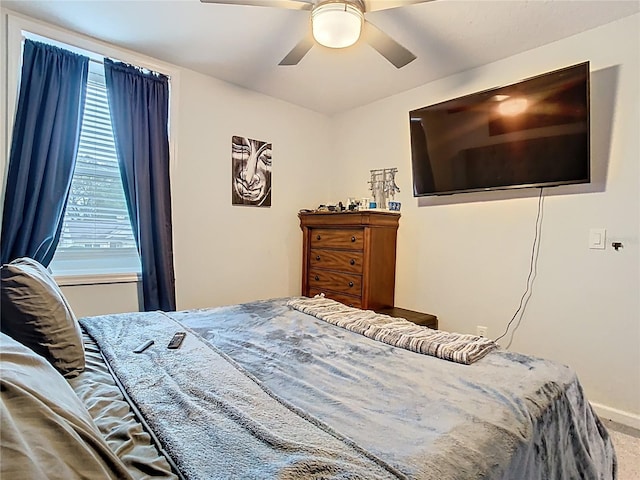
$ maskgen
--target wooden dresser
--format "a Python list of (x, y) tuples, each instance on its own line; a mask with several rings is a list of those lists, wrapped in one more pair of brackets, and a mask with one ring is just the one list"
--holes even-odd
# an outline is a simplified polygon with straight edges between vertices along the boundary
[(336, 212), (299, 212), (299, 217), (303, 238), (302, 295), (311, 297), (322, 292), (327, 297), (358, 308), (375, 310), (394, 306), (396, 247), (396, 236), (400, 214), (382, 211)]

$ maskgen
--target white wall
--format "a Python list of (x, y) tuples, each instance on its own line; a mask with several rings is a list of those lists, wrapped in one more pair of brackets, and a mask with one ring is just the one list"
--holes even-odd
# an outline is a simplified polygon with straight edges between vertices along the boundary
[[(181, 77), (178, 161), (173, 179), (175, 260), (178, 309), (243, 302), (256, 299), (300, 294), (301, 278), (302, 237), (297, 216), (299, 209), (313, 207), (325, 199), (329, 188), (328, 171), (317, 167), (331, 158), (331, 146), (324, 139), (328, 137), (329, 118), (260, 94), (254, 93), (190, 71), (183, 71)], [(272, 208), (263, 208), (231, 206), (231, 168), (230, 155), (232, 134), (273, 142), (272, 188)]]
[(75, 315), (79, 318), (87, 316), (115, 313), (123, 313), (141, 310), (141, 285), (135, 282), (125, 282), (121, 283), (108, 283), (97, 285), (90, 284), (84, 285), (61, 286), (64, 295), (72, 308)]
[[(330, 125), (328, 117), (185, 69), (160, 62), (17, 15), (12, 15), (36, 33), (81, 47), (103, 53), (144, 66), (153, 65), (165, 73), (170, 69), (172, 76), (172, 95), (179, 99), (171, 127), (176, 134), (172, 148), (172, 195), (177, 308), (184, 309), (211, 306), (300, 294), (301, 276), (302, 236), (297, 217), (299, 209), (313, 207), (326, 200), (329, 189), (328, 171), (318, 167), (332, 157), (331, 145), (326, 140)], [(272, 206), (268, 208), (231, 206), (231, 135), (244, 136), (273, 143), (272, 186)], [(138, 310), (138, 285), (134, 283), (62, 286), (77, 316), (82, 316)], [(5, 42), (4, 30), (0, 58), (3, 75), (2, 102), (8, 97), (11, 103), (15, 102), (14, 94), (6, 92), (4, 72), (8, 74), (11, 91), (16, 88), (16, 59), (6, 55), (7, 43), (10, 51), (19, 51), (19, 40), (13, 35)], [(6, 149), (2, 148), (0, 179), (3, 183), (6, 172)], [(7, 117), (13, 117), (13, 104)]]
[[(569, 365), (577, 371), (591, 401), (606, 407), (600, 410), (617, 419), (640, 427), (640, 262), (638, 253), (639, 223), (639, 149), (639, 14), (623, 20), (465, 73), (449, 77), (335, 117), (333, 126), (340, 167), (332, 181), (333, 195), (366, 195), (368, 172), (372, 168), (399, 167), (398, 183), (402, 191), (396, 198), (402, 202), (398, 247), (396, 305), (437, 314), (442, 329), (475, 333), (477, 324), (487, 326), (490, 338), (500, 335), (515, 312), (525, 289), (534, 234), (539, 190), (508, 191), (416, 199), (412, 198), (408, 110), (508, 83), (587, 60), (591, 61), (592, 185), (545, 188), (541, 243), (533, 291), (511, 349), (553, 359)], [(588, 250), (588, 232), (591, 227), (607, 228), (607, 250)], [(617, 253), (609, 245), (614, 239), (623, 242), (624, 248)]]

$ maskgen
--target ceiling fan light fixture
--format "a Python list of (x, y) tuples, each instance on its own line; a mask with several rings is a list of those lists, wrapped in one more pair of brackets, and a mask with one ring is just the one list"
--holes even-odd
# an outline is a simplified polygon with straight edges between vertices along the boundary
[(347, 2), (331, 2), (322, 4), (314, 8), (311, 15), (313, 36), (318, 43), (327, 47), (334, 48), (345, 48), (354, 44), (359, 38), (361, 33), (364, 17), (362, 10)]

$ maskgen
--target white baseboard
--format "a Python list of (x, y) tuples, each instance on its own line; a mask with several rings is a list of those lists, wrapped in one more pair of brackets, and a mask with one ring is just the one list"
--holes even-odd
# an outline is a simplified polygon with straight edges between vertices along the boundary
[(597, 415), (601, 418), (608, 419), (627, 426), (640, 430), (640, 415), (620, 410), (603, 405), (591, 402), (591, 404)]

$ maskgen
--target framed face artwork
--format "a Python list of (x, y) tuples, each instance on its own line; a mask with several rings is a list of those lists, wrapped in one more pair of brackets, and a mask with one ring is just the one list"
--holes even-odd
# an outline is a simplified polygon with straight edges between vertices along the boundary
[(266, 207), (271, 207), (271, 177), (272, 155), (272, 145), (273, 144), (240, 136), (232, 136), (232, 205), (244, 205)]

